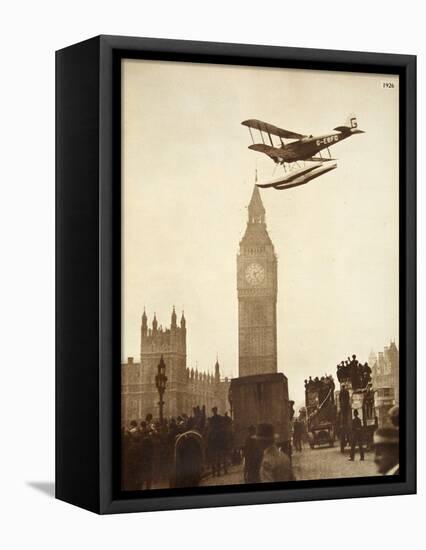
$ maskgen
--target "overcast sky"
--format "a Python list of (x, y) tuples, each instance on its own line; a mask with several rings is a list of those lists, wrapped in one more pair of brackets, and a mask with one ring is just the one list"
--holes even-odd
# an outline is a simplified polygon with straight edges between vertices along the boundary
[[(354, 352), (365, 362), (371, 350), (379, 351), (393, 339), (398, 343), (398, 77), (391, 76), (131, 60), (123, 61), (123, 260), (122, 356), (140, 356), (140, 319), (145, 305), (150, 323), (155, 310), (159, 324), (169, 326), (173, 304), (179, 317), (183, 308), (186, 312), (188, 366), (212, 372), (218, 354), (223, 376), (238, 375), (238, 320), (236, 278), (236, 253), (245, 228), (256, 166), (261, 180), (272, 177), (273, 161), (247, 148), (251, 142), (248, 130), (240, 124), (244, 119), (257, 118), (305, 134), (323, 134), (344, 123), (349, 114), (356, 113), (359, 127), (366, 131), (331, 147), (332, 156), (338, 158), (338, 168), (306, 185), (285, 191), (261, 190), (267, 226), (278, 257), (278, 369), (289, 378), (290, 397), (300, 403), (304, 396), (303, 380), (310, 375), (335, 374), (336, 363)], [(393, 82), (395, 87), (383, 89), (383, 81)]]

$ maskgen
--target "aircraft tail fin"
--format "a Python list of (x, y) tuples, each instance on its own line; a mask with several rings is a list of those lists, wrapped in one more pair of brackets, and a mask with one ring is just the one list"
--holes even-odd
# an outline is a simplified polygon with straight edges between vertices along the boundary
[(349, 115), (346, 121), (346, 125), (352, 129), (358, 127), (357, 118), (355, 114), (350, 114), (352, 115)]
[(352, 114), (350, 115), (349, 115), (346, 121), (346, 125), (338, 126), (333, 130), (338, 131), (347, 134), (363, 133), (363, 131), (358, 128), (357, 118), (356, 115)]

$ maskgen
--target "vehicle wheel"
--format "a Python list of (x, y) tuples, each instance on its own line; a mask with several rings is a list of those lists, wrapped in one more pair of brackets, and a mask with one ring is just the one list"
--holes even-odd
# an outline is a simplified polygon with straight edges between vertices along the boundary
[(314, 449), (314, 444), (310, 442), (309, 444), (311, 449)]

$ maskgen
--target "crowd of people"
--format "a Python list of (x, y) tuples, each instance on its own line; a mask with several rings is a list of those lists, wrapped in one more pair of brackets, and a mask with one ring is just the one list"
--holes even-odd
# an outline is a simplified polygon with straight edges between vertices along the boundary
[(325, 375), (320, 378), (318, 376), (313, 379), (309, 375), (309, 379), (304, 380), (305, 390), (310, 389), (318, 390), (321, 387), (325, 385), (334, 389), (335, 386), (333, 377), (334, 376), (325, 374)]
[(340, 383), (350, 382), (353, 390), (366, 388), (368, 383), (371, 381), (371, 369), (367, 362), (363, 364), (357, 360), (356, 355), (352, 355), (352, 357), (346, 357), (348, 358), (337, 365), (337, 378)]
[[(305, 394), (308, 395), (308, 392), (313, 392), (317, 393), (319, 405), (321, 405), (329, 396), (334, 403), (334, 395), (335, 385), (334, 380), (332, 375), (325, 375), (320, 378), (316, 376), (313, 380), (311, 376), (306, 380), (304, 382), (305, 390)], [(310, 399), (306, 399), (307, 404)]]
[[(286, 481), (294, 479), (289, 455), (277, 444), (273, 425), (265, 423), (249, 427), (244, 447), (240, 449), (233, 447), (233, 426), (229, 414), (220, 415), (214, 406), (208, 418), (205, 408), (195, 407), (191, 416), (183, 414), (175, 418), (167, 418), (161, 423), (149, 413), (143, 421), (131, 421), (129, 428), (122, 428), (122, 488), (127, 491), (134, 491), (158, 488), (191, 486), (198, 485), (202, 477), (217, 476), (228, 473), (230, 466), (239, 464), (244, 460), (244, 482), (255, 483), (271, 481)], [(296, 427), (295, 441), (298, 449), (298, 434), (303, 435)]]
[(214, 476), (218, 476), (228, 471), (229, 464), (239, 459), (232, 451), (233, 436), (232, 421), (227, 411), (224, 415), (219, 415), (217, 407), (213, 407), (211, 416), (207, 417), (205, 407), (196, 406), (191, 415), (182, 414), (176, 417), (166, 418), (161, 422), (151, 414), (147, 414), (145, 420), (139, 422), (132, 420), (128, 428), (122, 427), (122, 485), (125, 490), (138, 490), (174, 486), (185, 483), (179, 476), (181, 472), (176, 472), (176, 452), (180, 450), (175, 447), (180, 435), (191, 433), (198, 434), (203, 442), (203, 459), (197, 463), (194, 453), (190, 454), (192, 463), (189, 469), (185, 463), (184, 446), (186, 442), (186, 449), (190, 448), (187, 437), (181, 444), (183, 450), (180, 463), (182, 471), (195, 471), (199, 474), (191, 477), (191, 484), (207, 472)]
[[(272, 424), (262, 423), (257, 426), (249, 426), (244, 446), (238, 448), (234, 447), (233, 424), (228, 412), (221, 416), (215, 406), (208, 417), (205, 407), (195, 407), (191, 415), (182, 414), (176, 417), (166, 418), (161, 422), (148, 413), (143, 421), (131, 421), (129, 427), (122, 427), (122, 486), (124, 490), (135, 491), (159, 488), (197, 486), (203, 477), (227, 474), (230, 466), (244, 462), (244, 482), (251, 483), (278, 481), (290, 481), (295, 479), (291, 462), (291, 452), (286, 446), (280, 447)], [(375, 425), (373, 446), (375, 450), (378, 473), (398, 473), (398, 462), (399, 421), (398, 411), (395, 407), (391, 415), (392, 427), (378, 429)], [(339, 400), (341, 412), (348, 411), (350, 428), (349, 434), (350, 452), (349, 460), (353, 461), (358, 450), (360, 459), (364, 460), (365, 429), (356, 409), (352, 415), (347, 388), (342, 383)], [(292, 449), (299, 454), (308, 438), (307, 427), (308, 416), (305, 409), (301, 410), (299, 416), (291, 419)], [(333, 378), (327, 375), (321, 378), (305, 380), (305, 389), (325, 393), (335, 389)], [(351, 368), (359, 371), (360, 384), (368, 379), (369, 371), (353, 357)], [(343, 440), (344, 432), (338, 435)]]

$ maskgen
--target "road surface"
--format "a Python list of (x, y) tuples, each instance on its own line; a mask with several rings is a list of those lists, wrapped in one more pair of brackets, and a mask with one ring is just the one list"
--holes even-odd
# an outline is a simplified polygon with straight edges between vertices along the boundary
[(299, 453), (294, 452), (292, 461), (293, 469), (296, 479), (301, 480), (328, 479), (354, 477), (364, 477), (377, 475), (377, 471), (374, 462), (374, 453), (370, 452), (365, 453), (365, 460), (361, 462), (357, 451), (354, 462), (349, 461), (349, 448), (343, 453), (340, 452), (340, 445), (333, 447), (318, 447), (311, 449), (307, 446)]
[[(334, 479), (338, 478), (359, 477), (365, 477), (377, 475), (376, 467), (374, 463), (374, 454), (370, 452), (365, 453), (365, 460), (360, 462), (359, 453), (356, 454), (354, 462), (349, 461), (349, 452), (348, 448), (342, 455), (339, 446), (331, 447), (323, 447), (310, 449), (307, 445), (301, 453), (294, 453), (292, 461), (294, 474), (297, 480)], [(200, 486), (228, 485), (244, 483), (243, 478), (243, 465), (231, 467), (228, 474), (217, 477), (208, 477), (202, 480)]]

